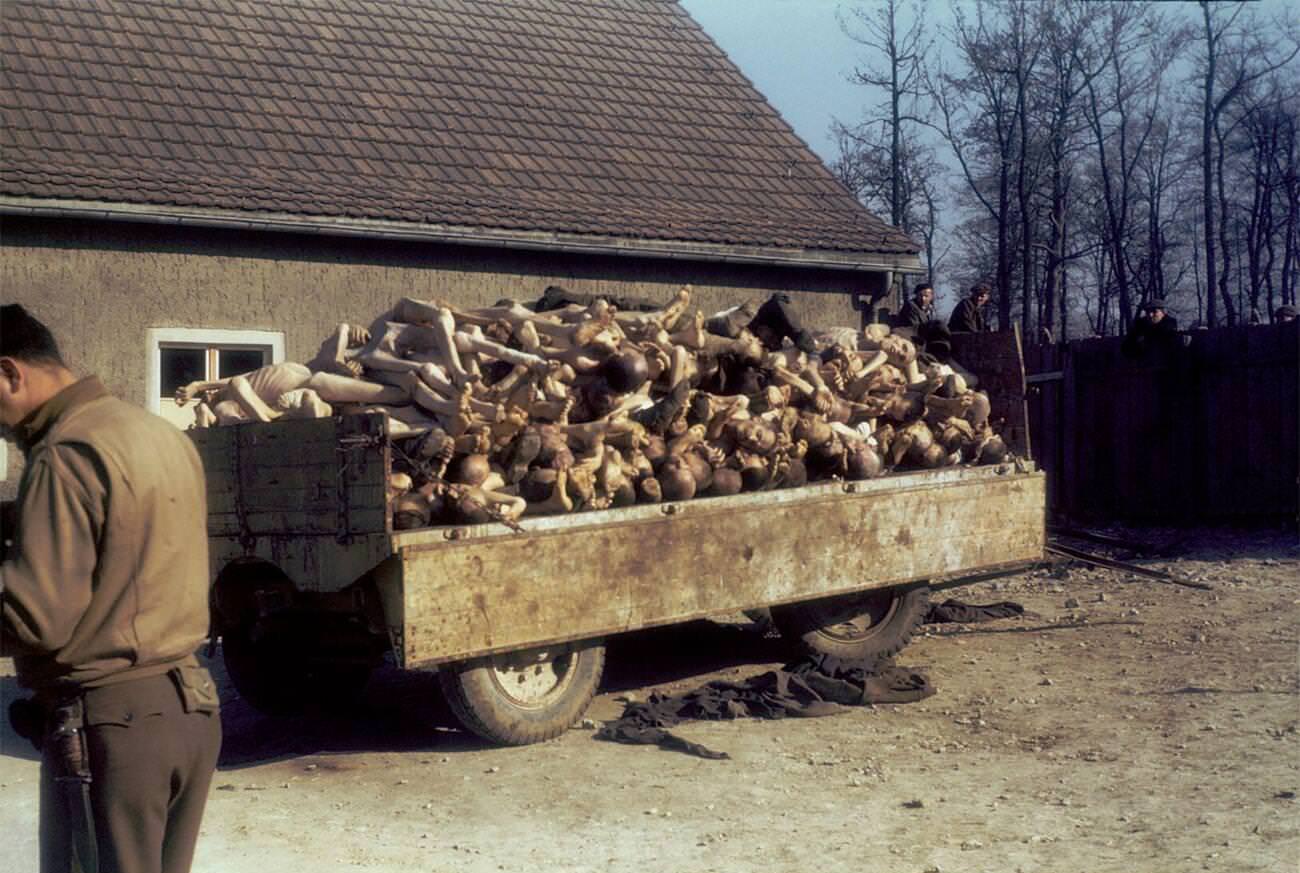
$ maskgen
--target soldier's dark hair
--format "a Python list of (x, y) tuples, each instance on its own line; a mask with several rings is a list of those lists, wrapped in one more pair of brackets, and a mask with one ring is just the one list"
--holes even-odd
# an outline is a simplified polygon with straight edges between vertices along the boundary
[(923, 282), (915, 286), (914, 291), (914, 295), (918, 295), (922, 290), (929, 289), (933, 290), (933, 285), (928, 282)]
[(66, 366), (53, 335), (45, 325), (33, 316), (21, 304), (7, 304), (0, 307), (0, 356), (14, 358), (35, 364)]

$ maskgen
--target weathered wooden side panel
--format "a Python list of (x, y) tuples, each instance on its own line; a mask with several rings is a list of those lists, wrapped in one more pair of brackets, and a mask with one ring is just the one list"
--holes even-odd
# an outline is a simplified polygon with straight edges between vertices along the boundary
[(957, 333), (952, 336), (953, 358), (970, 371), (980, 375), (979, 387), (989, 395), (991, 408), (990, 420), (1010, 449), (1022, 458), (1033, 456), (1031, 451), (1023, 351), (1019, 326), (1015, 325), (1012, 330), (993, 333)]
[(211, 562), (214, 576), (233, 560), (255, 559), (274, 564), (289, 576), (301, 591), (333, 591), (347, 585), (389, 555), (389, 529), (385, 490), (389, 462), (382, 415), (375, 415), (245, 425), (190, 431), (207, 473)]
[(332, 536), (273, 536), (259, 537), (247, 547), (234, 537), (210, 537), (210, 566), (214, 578), (231, 564), (243, 561), (265, 562), (277, 568), (291, 580), (299, 591), (329, 593), (344, 589), (371, 571), (392, 554), (390, 537), (386, 533), (356, 536), (346, 544), (341, 544)]
[(393, 537), (402, 563), (401, 579), (404, 607), (399, 646), (407, 667), (683, 621), (710, 614), (880, 587), (1041, 556), (1044, 544), (1044, 475), (982, 468), (945, 470), (856, 483), (849, 494), (842, 483), (656, 507), (643, 507), (526, 522), (527, 534), (487, 533), (492, 527), (459, 530), (467, 538), (447, 540), (448, 531), (414, 532)]
[(1049, 473), (1051, 508), (1059, 516), (1080, 520), (1182, 523), (1295, 517), (1300, 505), (1300, 334), (1292, 324), (1216, 328), (1186, 334), (1187, 344), (1135, 356), (1125, 355), (1119, 337), (1083, 340), (1030, 354), (1031, 380), (1046, 399), (1031, 405), (1036, 440), (1035, 460)]

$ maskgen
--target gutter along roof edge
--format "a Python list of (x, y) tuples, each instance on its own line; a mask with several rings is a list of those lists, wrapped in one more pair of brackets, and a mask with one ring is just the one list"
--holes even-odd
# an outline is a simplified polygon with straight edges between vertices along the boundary
[(859, 257), (831, 250), (784, 249), (569, 234), (503, 230), (358, 219), (322, 218), (274, 212), (257, 216), (239, 212), (179, 207), (162, 208), (96, 201), (76, 201), (0, 196), (0, 215), (141, 222), (170, 225), (440, 243), (581, 254), (810, 268), (857, 272), (892, 271), (910, 273), (924, 272), (918, 255), (906, 253), (876, 253)]

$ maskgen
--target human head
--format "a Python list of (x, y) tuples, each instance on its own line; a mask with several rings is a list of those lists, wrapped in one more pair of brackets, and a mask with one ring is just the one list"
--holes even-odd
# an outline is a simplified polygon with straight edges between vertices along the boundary
[(928, 307), (933, 303), (934, 297), (934, 291), (933, 286), (929, 283), (920, 283), (914, 290), (914, 299), (921, 307)]
[(1151, 298), (1143, 304), (1142, 309), (1148, 319), (1153, 323), (1158, 323), (1165, 317), (1166, 311), (1166, 304), (1164, 300), (1160, 298)]
[(73, 381), (54, 338), (48, 328), (18, 304), (0, 305), (0, 425), (7, 431)]
[(1294, 305), (1287, 304), (1278, 307), (1274, 312), (1274, 318), (1277, 323), (1283, 323), (1294, 322), (1300, 313)]
[(970, 288), (970, 297), (977, 306), (982, 306), (986, 304), (990, 298), (991, 294), (991, 288), (985, 283), (978, 283)]

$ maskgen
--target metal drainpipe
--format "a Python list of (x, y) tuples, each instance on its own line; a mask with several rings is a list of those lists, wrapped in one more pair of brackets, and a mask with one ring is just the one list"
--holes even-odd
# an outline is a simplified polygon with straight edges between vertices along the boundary
[(884, 277), (884, 294), (877, 295), (869, 291), (855, 290), (851, 292), (852, 306), (860, 315), (859, 329), (864, 328), (875, 320), (878, 307), (878, 301), (888, 295), (888, 289), (893, 285), (894, 270), (881, 271)]
[[(885, 272), (885, 293), (884, 297), (888, 297), (894, 286), (895, 271), (890, 270)], [(895, 313), (901, 309), (901, 303), (895, 299), (896, 306), (894, 308)], [(876, 316), (877, 306), (873, 311), (873, 320)]]

